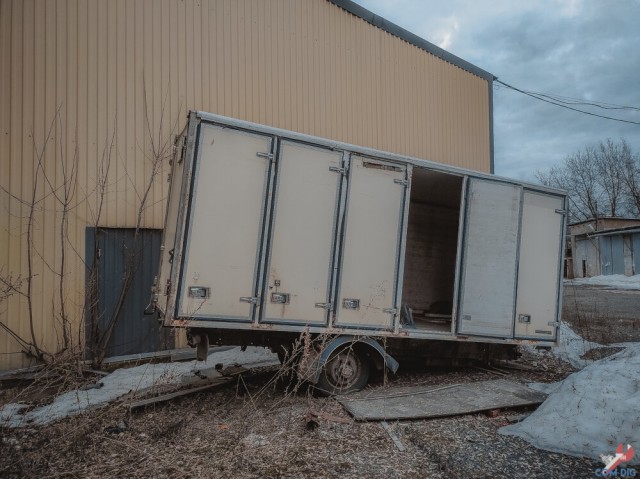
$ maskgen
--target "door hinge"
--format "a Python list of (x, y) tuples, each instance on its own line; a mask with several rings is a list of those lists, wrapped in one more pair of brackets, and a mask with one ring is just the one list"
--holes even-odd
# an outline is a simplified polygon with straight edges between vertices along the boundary
[(345, 175), (346, 173), (346, 169), (343, 167), (329, 167), (329, 170), (333, 172), (340, 173), (338, 174)]
[(270, 160), (268, 161), (272, 161), (274, 160), (274, 156), (272, 153), (258, 152), (257, 151), (256, 156), (262, 158)]
[(552, 321), (548, 322), (548, 324), (549, 326), (560, 327), (560, 324), (562, 323), (555, 321)]
[(315, 307), (327, 310), (330, 310), (332, 305), (332, 303), (331, 302), (328, 302), (324, 303), (315, 303)]
[(388, 309), (383, 309), (383, 312), (386, 313), (393, 315), (396, 315), (398, 311), (397, 310), (396, 308), (386, 308)]
[(394, 179), (394, 183), (399, 184), (405, 186), (409, 185), (408, 184), (408, 181), (405, 179)]
[(555, 213), (563, 215), (567, 215), (567, 210), (563, 209), (555, 209)]
[(258, 298), (256, 297), (241, 297), (238, 299), (242, 302), (250, 303), (253, 304), (257, 304), (258, 300)]

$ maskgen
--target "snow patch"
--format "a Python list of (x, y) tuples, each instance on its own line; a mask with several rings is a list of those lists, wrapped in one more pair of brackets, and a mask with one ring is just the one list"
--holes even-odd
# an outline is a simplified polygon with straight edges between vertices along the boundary
[(565, 284), (578, 285), (584, 285), (603, 286), (614, 289), (640, 290), (640, 274), (632, 276), (620, 275), (603, 275), (586, 278), (577, 278), (570, 280), (565, 280)]
[[(580, 358), (591, 349), (596, 348), (605, 347), (598, 343), (587, 341), (572, 330), (570, 326), (565, 322), (561, 321), (558, 331), (558, 341), (556, 346), (552, 347), (551, 354), (564, 361), (570, 364), (577, 369), (581, 369), (594, 361)], [(522, 348), (535, 355), (544, 354), (534, 346), (529, 346), (523, 345)], [(615, 346), (627, 347), (628, 343), (623, 343)]]
[(562, 383), (560, 380), (559, 382), (549, 383), (528, 383), (527, 386), (531, 389), (547, 394), (550, 394), (558, 389)]
[(247, 368), (279, 364), (277, 356), (265, 348), (249, 347), (244, 352), (238, 347), (232, 349), (213, 353), (209, 355), (207, 362), (193, 361), (178, 363), (145, 364), (137, 367), (118, 369), (98, 382), (96, 388), (85, 390), (74, 390), (58, 396), (53, 403), (36, 408), (23, 414), (22, 412), (27, 406), (23, 404), (8, 404), (0, 409), (0, 425), (10, 427), (20, 427), (30, 425), (44, 425), (72, 415), (80, 414), (89, 409), (103, 406), (129, 393), (139, 394), (146, 390), (161, 386), (173, 385), (178, 386), (197, 385), (205, 380), (221, 376), (215, 369), (216, 364), (221, 363), (225, 366), (239, 364)]
[[(640, 364), (640, 343), (625, 343), (627, 349), (607, 358), (594, 362), (582, 370), (571, 375), (550, 392), (549, 397), (538, 409), (522, 422), (501, 428), (499, 433), (521, 437), (536, 447), (554, 452), (600, 460), (600, 454), (613, 454), (618, 444), (629, 444), (640, 449)], [(640, 454), (636, 454), (629, 464), (640, 465)]]
[(581, 369), (594, 361), (580, 358), (591, 349), (596, 348), (603, 347), (601, 344), (588, 341), (583, 338), (572, 330), (570, 326), (562, 320), (558, 331), (559, 339), (557, 346), (552, 349), (553, 354), (560, 359), (566, 361), (575, 368)]

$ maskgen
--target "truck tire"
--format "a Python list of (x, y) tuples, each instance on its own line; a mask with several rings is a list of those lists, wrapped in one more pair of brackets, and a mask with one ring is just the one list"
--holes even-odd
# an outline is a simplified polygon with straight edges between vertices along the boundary
[(346, 345), (333, 353), (324, 365), (315, 388), (319, 394), (327, 396), (347, 393), (360, 390), (365, 387), (368, 381), (370, 373), (370, 362), (367, 356), (359, 349), (354, 348), (353, 345)]

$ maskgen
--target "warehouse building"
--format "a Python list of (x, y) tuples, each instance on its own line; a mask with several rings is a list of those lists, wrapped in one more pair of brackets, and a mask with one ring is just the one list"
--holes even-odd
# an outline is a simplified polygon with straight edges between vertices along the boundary
[(602, 217), (580, 222), (569, 225), (568, 243), (565, 274), (568, 278), (582, 278), (603, 275), (625, 275), (629, 276), (640, 274), (640, 220), (633, 218), (616, 218)]
[[(0, 0), (0, 274), (3, 282), (0, 303), (0, 370), (22, 367), (55, 354), (121, 355), (182, 346), (185, 339), (160, 330), (152, 316), (142, 316), (156, 266), (164, 215), (169, 167), (174, 150), (174, 139), (185, 123), (188, 110), (201, 110), (327, 138), (485, 172), (493, 172), (492, 75), (347, 0)], [(132, 250), (138, 263), (131, 268)]]

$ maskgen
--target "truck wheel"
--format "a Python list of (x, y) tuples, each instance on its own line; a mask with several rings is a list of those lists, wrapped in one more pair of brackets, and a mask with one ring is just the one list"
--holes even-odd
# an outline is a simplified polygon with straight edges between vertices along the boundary
[(319, 394), (327, 396), (346, 393), (362, 389), (368, 382), (370, 371), (370, 364), (367, 357), (361, 352), (349, 345), (333, 353), (324, 365), (315, 388)]

